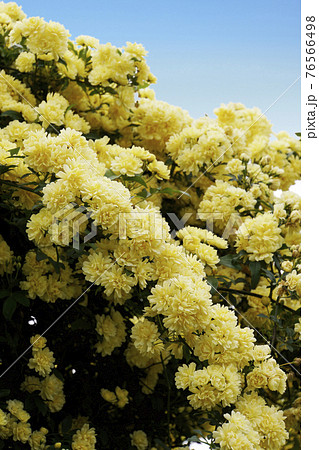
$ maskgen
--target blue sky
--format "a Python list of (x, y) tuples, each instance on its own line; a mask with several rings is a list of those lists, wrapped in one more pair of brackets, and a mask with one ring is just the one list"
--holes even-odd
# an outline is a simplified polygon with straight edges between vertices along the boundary
[[(158, 1), (128, 0), (63, 0), (48, 1), (38, 0), (17, 1), (28, 16), (39, 16), (62, 23), (71, 33), (71, 38), (84, 34), (95, 36), (103, 43), (109, 42), (120, 47), (128, 41), (142, 43), (149, 52), (147, 60), (158, 81), (154, 87), (158, 99), (180, 106), (189, 111), (192, 117), (196, 118), (207, 114), (214, 118), (213, 110), (222, 103), (240, 102), (249, 107), (257, 106), (264, 112), (300, 74), (300, 2), (296, 0), (239, 1), (235, 0), (164, 0)], [(300, 131), (300, 80), (265, 114), (273, 124), (274, 133), (285, 129), (291, 133)]]

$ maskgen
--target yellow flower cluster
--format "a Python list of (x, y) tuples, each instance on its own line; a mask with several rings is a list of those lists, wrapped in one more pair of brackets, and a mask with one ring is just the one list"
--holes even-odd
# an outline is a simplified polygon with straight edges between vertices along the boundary
[(295, 333), (297, 333), (299, 337), (300, 340), (301, 338), (301, 320), (299, 317), (299, 321), (295, 324), (294, 329)]
[(271, 124), (258, 108), (247, 109), (242, 103), (230, 103), (227, 105), (223, 104), (213, 112), (216, 114), (218, 123), (223, 127), (230, 126), (243, 132), (247, 144), (251, 143), (257, 135), (259, 138), (266, 138), (270, 137), (271, 131)]
[(280, 182), (279, 188), (283, 190), (287, 190), (294, 184), (296, 180), (300, 179), (301, 165), (301, 144), (300, 140), (294, 139), (285, 132), (281, 132), (276, 135), (277, 140), (270, 142), (267, 151), (274, 165), (281, 168), (283, 172), (279, 178)]
[[(216, 247), (220, 249), (227, 249), (228, 245), (227, 241), (220, 237), (214, 234), (210, 231), (206, 229), (197, 228), (197, 227), (186, 226), (177, 232), (177, 236), (183, 240), (183, 244), (191, 247), (194, 240), (195, 248), (198, 241), (201, 241), (208, 245)], [(190, 243), (187, 242), (190, 241)]]
[(282, 394), (286, 389), (286, 381), (287, 377), (285, 373), (281, 370), (276, 362), (272, 357), (256, 365), (252, 372), (247, 375), (247, 387), (252, 390), (262, 388), (268, 387), (271, 391), (277, 391)]
[(71, 128), (74, 130), (80, 131), (83, 133), (88, 133), (90, 130), (90, 125), (81, 117), (77, 114), (74, 114), (69, 108), (69, 102), (61, 95), (57, 93), (48, 93), (47, 96), (46, 101), (42, 101), (38, 106), (36, 110), (39, 115), (39, 120), (44, 128), (46, 128), (51, 124), (57, 127), (63, 125), (67, 128)]
[(219, 260), (217, 250), (211, 247), (212, 246), (219, 248), (224, 249), (228, 247), (227, 241), (207, 230), (189, 226), (187, 226), (177, 232), (177, 237), (183, 240), (183, 245), (185, 249), (192, 253), (197, 255), (203, 264), (206, 264), (215, 270)]
[(148, 88), (139, 91), (140, 98), (136, 106), (133, 111), (132, 122), (138, 125), (133, 134), (133, 141), (160, 156), (165, 157), (165, 146), (169, 139), (174, 135), (181, 132), (184, 127), (191, 124), (192, 120), (187, 112), (178, 107), (173, 106), (165, 102), (161, 101), (155, 99), (155, 92)]
[(96, 51), (92, 53), (92, 69), (89, 75), (89, 81), (94, 85), (108, 86), (113, 82), (114, 82), (120, 85), (126, 85), (128, 78), (136, 77), (138, 84), (150, 83), (155, 81), (155, 78), (150, 74), (149, 69), (144, 59), (146, 52), (141, 44), (127, 42), (126, 48), (124, 47), (122, 52), (109, 43), (101, 45), (98, 45)]
[(95, 429), (89, 427), (89, 424), (84, 424), (82, 428), (75, 433), (72, 440), (72, 450), (93, 450), (97, 447), (95, 447), (96, 441)]
[(129, 395), (128, 391), (126, 389), (122, 389), (118, 386), (116, 386), (115, 391), (115, 392), (110, 391), (106, 389), (101, 388), (101, 395), (105, 401), (117, 406), (119, 408), (123, 408), (129, 401), (128, 395)]
[(169, 179), (169, 171), (166, 165), (161, 161), (157, 161), (154, 155), (142, 147), (133, 146), (130, 148), (125, 148), (115, 144), (113, 145), (108, 144), (109, 139), (105, 137), (104, 138), (96, 140), (92, 145), (98, 155), (99, 161), (105, 164), (106, 168), (112, 170), (113, 173), (119, 176), (122, 175), (126, 175), (130, 177), (137, 175), (143, 172), (148, 171), (160, 179)]
[(10, 33), (9, 40), (10, 44), (20, 44), (22, 38), (26, 38), (26, 44), (29, 50), (40, 57), (43, 55), (51, 57), (57, 60), (58, 58), (63, 56), (67, 49), (68, 38), (69, 34), (67, 30), (59, 23), (50, 21), (49, 23), (45, 22), (42, 18), (36, 17), (25, 18), (15, 24)]
[(236, 315), (228, 308), (219, 304), (215, 304), (211, 309), (212, 319), (202, 334), (192, 337), (190, 342), (194, 349), (194, 354), (202, 361), (208, 361), (209, 364), (235, 364), (239, 369), (243, 369), (253, 358), (254, 345), (255, 339), (252, 331), (249, 327), (241, 328), (237, 323)]
[(288, 437), (288, 433), (285, 429), (283, 412), (279, 410), (274, 406), (267, 406), (265, 400), (255, 393), (250, 394), (246, 394), (237, 401), (236, 408), (231, 414), (224, 414), (227, 421), (223, 426), (218, 428), (213, 434), (215, 441), (220, 444), (222, 450), (269, 449), (279, 450), (283, 447)]
[(212, 172), (216, 163), (221, 164), (226, 157), (230, 157), (232, 153), (231, 143), (224, 131), (213, 119), (206, 118), (202, 118), (195, 121), (188, 127), (184, 127), (180, 133), (171, 137), (166, 146), (166, 151), (174, 160), (180, 169), (187, 174), (198, 175), (202, 166), (207, 172)]
[(147, 436), (145, 432), (141, 430), (136, 430), (138, 431), (135, 431), (130, 435), (131, 439), (131, 444), (133, 447), (137, 447), (138, 450), (146, 450), (148, 446), (148, 441)]
[(32, 433), (31, 427), (28, 422), (30, 418), (30, 414), (24, 410), (24, 405), (21, 401), (14, 399), (16, 400), (7, 400), (7, 409), (10, 413), (6, 413), (1, 409), (0, 416), (1, 420), (0, 431), (0, 437), (3, 439), (8, 439), (11, 435), (14, 441), (19, 441), (24, 444), (27, 443)]
[(65, 396), (63, 390), (63, 382), (53, 374), (48, 375), (43, 379), (33, 376), (27, 376), (24, 381), (21, 385), (21, 390), (31, 393), (38, 391), (41, 397), (47, 405), (49, 409), (52, 413), (60, 411), (63, 407), (65, 403)]
[(37, 114), (34, 108), (36, 105), (36, 100), (30, 89), (23, 83), (11, 76), (6, 74), (4, 70), (0, 70), (0, 108), (2, 112), (9, 110), (16, 111), (17, 113), (21, 113), (23, 117), (26, 122), (34, 122), (37, 118)]
[(275, 198), (274, 210), (274, 214), (280, 221), (282, 232), (285, 239), (285, 243), (289, 246), (293, 244), (300, 243), (301, 215), (301, 200), (299, 195), (290, 191), (282, 192), (282, 193), (280, 198)]
[(189, 277), (181, 275), (181, 276), (164, 281), (162, 285), (158, 285), (152, 289), (152, 293), (148, 298), (151, 306), (150, 311), (154, 314), (162, 314), (164, 317), (163, 322), (166, 328), (179, 334), (187, 334), (191, 331), (202, 331), (208, 326), (212, 318), (212, 312), (210, 294), (210, 286), (199, 278), (195, 281)]
[(187, 397), (191, 406), (195, 409), (203, 409), (209, 411), (218, 404), (221, 404), (225, 407), (235, 403), (241, 391), (242, 385), (242, 378), (235, 365), (230, 364), (226, 366), (217, 364), (211, 365), (205, 368), (196, 371), (196, 364), (192, 363), (188, 366), (185, 364), (179, 368), (175, 376), (175, 381), (177, 388), (182, 389), (188, 388), (192, 394)]
[(280, 249), (284, 241), (284, 240), (281, 234), (281, 230), (278, 226), (278, 222), (272, 213), (268, 212), (267, 213), (258, 215), (254, 218), (247, 218), (243, 224), (238, 228), (236, 243), (237, 251), (245, 250), (247, 253), (250, 261), (259, 261), (263, 260), (269, 264), (273, 258), (273, 253)]
[(33, 53), (25, 52), (21, 52), (15, 62), (17, 69), (21, 72), (31, 72), (33, 69), (35, 61), (35, 56)]
[(292, 404), (292, 407), (285, 410), (284, 409), (285, 421), (287, 430), (289, 430), (289, 434), (293, 436), (297, 435), (297, 437), (300, 432), (301, 424), (301, 397), (300, 392)]
[(2, 1), (0, 3), (0, 13), (8, 18), (4, 17), (3, 22), (6, 23), (14, 22), (20, 20), (24, 19), (26, 17), (25, 13), (21, 10), (21, 6), (19, 6), (14, 2), (8, 2), (6, 3)]
[(15, 399), (7, 401), (7, 409), (9, 412), (7, 413), (0, 409), (0, 437), (3, 439), (8, 439), (11, 435), (14, 441), (18, 441), (24, 444), (28, 443), (31, 450), (40, 450), (45, 448), (47, 431), (49, 430), (42, 426), (39, 431), (32, 431), (31, 427), (28, 422), (30, 418), (30, 414), (24, 410), (24, 404), (20, 401)]
[[(55, 303), (57, 299), (71, 299), (81, 294), (82, 290), (82, 285), (76, 277), (68, 263), (63, 260), (63, 266), (58, 274), (52, 263), (47, 259), (38, 260), (36, 252), (32, 250), (26, 254), (25, 262), (22, 268), (23, 273), (27, 279), (20, 282), (20, 288), (24, 290), (28, 291), (28, 296), (32, 299), (38, 297), (42, 300), (48, 303)], [(52, 247), (46, 247), (42, 249), (44, 257), (49, 256), (53, 262), (57, 262), (57, 251)], [(38, 242), (42, 242), (43, 233), (41, 229), (34, 229), (35, 233), (40, 236)], [(31, 227), (28, 228), (31, 234)]]
[(12, 273), (13, 271), (13, 259), (14, 255), (12, 249), (11, 251), (9, 246), (3, 238), (1, 234), (0, 236), (0, 275), (3, 276), (5, 272), (6, 273)]
[(159, 356), (164, 349), (164, 345), (160, 339), (160, 334), (158, 328), (156, 324), (142, 317), (141, 319), (133, 319), (135, 323), (131, 330), (131, 338), (137, 350), (144, 356)]
[(55, 359), (52, 353), (46, 345), (46, 339), (41, 337), (40, 335), (36, 335), (29, 340), (32, 345), (32, 358), (30, 358), (28, 365), (30, 369), (34, 369), (40, 375), (44, 377), (50, 374), (54, 365)]
[(223, 233), (226, 226), (230, 220), (232, 215), (237, 215), (241, 212), (248, 211), (254, 207), (256, 201), (251, 193), (247, 192), (243, 189), (232, 186), (227, 183), (217, 179), (216, 184), (211, 186), (207, 189), (198, 209), (198, 217), (202, 220), (212, 224), (214, 231), (221, 233)]
[(99, 354), (100, 352), (102, 356), (111, 355), (114, 349), (121, 346), (125, 339), (126, 334), (124, 321), (122, 316), (120, 312), (113, 309), (112, 308), (110, 314), (106, 316), (107, 315), (96, 316), (96, 330), (99, 335), (103, 337), (102, 341), (99, 341), (96, 345), (96, 349)]

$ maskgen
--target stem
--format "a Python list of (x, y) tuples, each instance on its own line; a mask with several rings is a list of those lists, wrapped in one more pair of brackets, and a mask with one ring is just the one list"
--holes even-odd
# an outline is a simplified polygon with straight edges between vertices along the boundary
[(166, 367), (164, 363), (164, 361), (162, 357), (162, 352), (160, 355), (165, 377), (167, 382), (168, 393), (167, 400), (167, 422), (168, 442), (168, 446), (171, 447), (170, 428), (170, 419), (171, 413), (170, 409), (171, 403), (171, 388), (170, 383), (167, 372)]
[(240, 294), (252, 296), (260, 298), (263, 298), (264, 296), (259, 294), (253, 293), (248, 291), (232, 289), (230, 288), (224, 288), (220, 287), (222, 288), (218, 288), (218, 290), (227, 292)]
[[(221, 288), (223, 287), (217, 289), (220, 291), (228, 292), (236, 294), (240, 294), (257, 297), (258, 298), (262, 298), (266, 296), (258, 294), (251, 292), (242, 290), (238, 290), (229, 288)], [(285, 306), (287, 305), (281, 304), (282, 307), (286, 310), (290, 312), (295, 312), (292, 308)], [(268, 297), (272, 303), (276, 303), (276, 301), (271, 298), (271, 293), (269, 297)]]
[[(274, 325), (272, 339), (271, 344), (274, 349), (275, 346), (276, 337), (277, 331), (277, 323), (275, 320)], [(275, 317), (277, 320), (278, 308), (278, 304), (279, 296), (278, 296), (276, 301), (275, 312)]]
[(32, 189), (25, 186), (20, 186), (20, 185), (10, 181), (6, 180), (0, 179), (0, 183), (2, 183), (12, 187), (16, 189), (20, 189), (28, 191), (33, 193), (41, 197), (43, 196), (41, 194), (36, 192)]

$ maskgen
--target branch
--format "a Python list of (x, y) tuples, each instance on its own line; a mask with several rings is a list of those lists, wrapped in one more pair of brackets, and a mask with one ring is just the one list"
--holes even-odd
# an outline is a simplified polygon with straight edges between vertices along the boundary
[[(252, 292), (242, 290), (238, 290), (229, 288), (225, 288), (221, 287), (222, 288), (218, 288), (217, 291), (219, 290), (220, 291), (228, 292), (236, 294), (240, 294), (249, 296), (253, 296), (259, 298), (265, 298), (263, 297), (269, 298), (269, 299), (272, 303), (276, 304), (276, 301), (271, 298), (271, 297), (254, 293)], [(295, 313), (295, 310), (287, 306), (282, 303), (279, 304), (286, 310), (290, 312)]]
[(0, 179), (0, 183), (2, 183), (12, 187), (13, 188), (17, 189), (21, 189), (29, 192), (34, 193), (34, 194), (39, 196), (42, 197), (42, 194), (39, 193), (35, 191), (31, 188), (29, 188), (25, 186), (20, 185), (17, 183), (12, 182), (12, 181)]

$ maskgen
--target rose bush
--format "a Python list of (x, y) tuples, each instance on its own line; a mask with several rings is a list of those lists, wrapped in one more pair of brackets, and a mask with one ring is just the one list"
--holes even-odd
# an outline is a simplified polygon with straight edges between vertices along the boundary
[(270, 123), (258, 108), (249, 109), (235, 102), (218, 107), (213, 118), (192, 119), (186, 111), (158, 100), (149, 85), (156, 81), (145, 61), (146, 52), (141, 44), (128, 42), (122, 49), (85, 35), (70, 41), (68, 31), (60, 24), (35, 17), (28, 18), (15, 3), (0, 3), (0, 155), (1, 217), (0, 258), (2, 326), (0, 340), (2, 346), (0, 421), (1, 448), (63, 449), (162, 449), (186, 447), (200, 438), (214, 448), (238, 450), (300, 448), (300, 196), (288, 190), (300, 177), (300, 141), (284, 132), (273, 135)]

